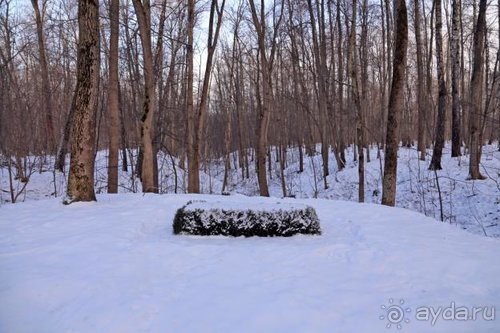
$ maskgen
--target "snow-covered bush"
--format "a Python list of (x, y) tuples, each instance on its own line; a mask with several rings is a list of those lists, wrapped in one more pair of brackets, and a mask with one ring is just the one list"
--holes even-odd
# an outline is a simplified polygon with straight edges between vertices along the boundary
[(297, 234), (321, 234), (319, 220), (313, 207), (301, 204), (275, 203), (267, 203), (249, 204), (242, 202), (220, 202), (190, 201), (185, 205), (176, 211), (173, 224), (174, 234), (210, 235), (243, 236), (247, 237), (254, 236), (291, 236)]

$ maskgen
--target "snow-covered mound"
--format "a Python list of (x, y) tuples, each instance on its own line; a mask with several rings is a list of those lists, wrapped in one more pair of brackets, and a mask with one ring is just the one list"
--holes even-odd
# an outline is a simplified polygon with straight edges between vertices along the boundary
[[(172, 235), (171, 224), (176, 210), (190, 200), (237, 200), (254, 205), (278, 200), (255, 197), (211, 197), (207, 195), (158, 195), (121, 194), (117, 195), (99, 195), (97, 203), (76, 203), (65, 207), (58, 199), (37, 201), (1, 206), (0, 214), (0, 332), (107, 332), (396, 332), (398, 322), (404, 332), (500, 332), (500, 320), (478, 314), (476, 320), (446, 320), (441, 316), (425, 320), (416, 318), (417, 310), (424, 308), (443, 309), (452, 305), (466, 308), (499, 306), (500, 296), (500, 242), (496, 239), (480, 237), (408, 210), (341, 201), (288, 199), (281, 202), (300, 203), (314, 207), (321, 221), (322, 236), (299, 235), (291, 238), (234, 238)], [(402, 309), (400, 320), (389, 310)]]
[(321, 234), (319, 222), (316, 212), (312, 207), (298, 203), (267, 202), (254, 204), (243, 201), (228, 200), (220, 201), (212, 201), (200, 200), (190, 201), (178, 210), (174, 217), (173, 228), (175, 234), (208, 235), (241, 236), (259, 236), (263, 237), (284, 236), (292, 236), (296, 234)]

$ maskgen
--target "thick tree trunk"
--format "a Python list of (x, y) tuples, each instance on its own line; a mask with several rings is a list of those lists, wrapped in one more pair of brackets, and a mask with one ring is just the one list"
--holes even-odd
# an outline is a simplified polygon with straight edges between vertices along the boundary
[(108, 193), (118, 193), (118, 157), (120, 137), (120, 122), (119, 99), (118, 63), (119, 19), (119, 0), (110, 0), (110, 35), (109, 58), (109, 72), (108, 95), (108, 104), (107, 102), (109, 121), (109, 144), (108, 167)]
[(406, 61), (407, 54), (408, 34), (407, 12), (405, 0), (397, 0), (395, 10), (396, 25), (394, 47), (392, 84), (389, 101), (385, 155), (384, 168), (383, 185), (382, 204), (390, 206), (395, 206), (397, 170), (398, 132), (399, 119), (403, 109), (404, 99), (404, 85)]
[(79, 34), (77, 60), (77, 84), (73, 100), (74, 118), (72, 130), (71, 161), (68, 182), (66, 204), (78, 201), (95, 201), (94, 182), (94, 153), (96, 112), (98, 104), (98, 95), (100, 73), (99, 16), (99, 5), (97, 1), (89, 0), (80, 0), (78, 8)]
[(481, 139), (481, 133), (480, 118), (482, 114), (483, 106), (483, 74), (484, 60), (483, 56), (486, 31), (486, 14), (487, 0), (480, 0), (479, 7), (479, 11), (474, 33), (473, 54), (473, 66), (471, 82), (471, 102), (469, 120), (470, 144), (470, 152), (469, 175), (469, 179), (484, 179), (485, 177), (481, 174), (479, 166), (480, 164), (482, 144)]

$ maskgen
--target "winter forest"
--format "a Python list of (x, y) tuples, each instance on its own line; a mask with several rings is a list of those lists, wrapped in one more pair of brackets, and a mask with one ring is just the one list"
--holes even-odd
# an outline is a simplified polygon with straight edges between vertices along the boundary
[[(0, 0), (0, 281), (0, 331), (11, 332), (185, 332), (218, 331), (270, 332), (385, 331), (389, 328), (435, 332), (492, 331), (500, 329), (494, 310), (500, 299), (498, 254), (500, 231), (500, 0)], [(423, 308), (451, 304), (483, 306), (482, 319), (423, 320), (414, 314)], [(395, 320), (389, 309), (403, 310)]]

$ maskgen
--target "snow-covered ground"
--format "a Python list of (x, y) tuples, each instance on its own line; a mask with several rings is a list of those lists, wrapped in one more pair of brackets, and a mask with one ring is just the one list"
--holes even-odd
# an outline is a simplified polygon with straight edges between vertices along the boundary
[[(500, 332), (500, 319), (491, 320), (492, 306), (500, 307), (500, 244), (498, 240), (472, 234), (455, 225), (440, 222), (409, 210), (378, 205), (319, 199), (282, 199), (238, 196), (122, 194), (114, 195), (101, 194), (96, 202), (63, 206), (60, 199), (30, 201), (0, 207), (0, 332), (96, 332), (396, 332), (398, 322), (403, 332)], [(172, 222), (176, 209), (193, 199), (246, 202), (253, 205), (283, 202), (306, 204), (315, 208), (320, 219), (322, 235), (284, 238), (249, 238), (182, 236), (172, 234)], [(464, 320), (457, 310), (476, 313), (476, 319)], [(425, 317), (425, 309), (440, 315)]]
[[(500, 153), (497, 143), (483, 146), (481, 171), (488, 179), (477, 181), (467, 180), (468, 172), (468, 156), (451, 159), (449, 143), (444, 149), (442, 163), (443, 169), (436, 173), (428, 170), (431, 154), (429, 149), (426, 161), (419, 161), (416, 148), (400, 148), (398, 162), (397, 206), (420, 212), (438, 220), (442, 217), (437, 180), (441, 191), (442, 212), (444, 222), (458, 226), (476, 234), (500, 238)], [(344, 170), (338, 172), (333, 154), (330, 154), (330, 174), (328, 178), (329, 188), (325, 190), (322, 183), (321, 174), (322, 163), (318, 145), (316, 155), (311, 157), (306, 155), (304, 161), (304, 171), (299, 174), (298, 149), (288, 149), (285, 176), (288, 197), (292, 195), (298, 198), (321, 198), (341, 200), (357, 201), (358, 189), (357, 165), (353, 160), (353, 149), (348, 149), (346, 154), (348, 165)], [(64, 195), (66, 178), (64, 174), (55, 174), (49, 170), (53, 163), (49, 159), (43, 163), (34, 163), (33, 173), (26, 188), (19, 197), (18, 201), (47, 198)], [(168, 155), (159, 155), (160, 193), (184, 193), (186, 189), (186, 174), (179, 166), (179, 160)], [(238, 193), (250, 196), (258, 195), (257, 181), (254, 169), (254, 163), (250, 161), (249, 179), (244, 178), (237, 166), (237, 154), (231, 157), (232, 170), (229, 174), (228, 190), (233, 193)], [(376, 158), (377, 151), (375, 146), (370, 150), (371, 162), (366, 164), (366, 202), (379, 203), (381, 199), (382, 183), (381, 161)], [(213, 160), (203, 165), (201, 175), (201, 187), (203, 193), (221, 194), (224, 169), (224, 163), (220, 160)], [(101, 151), (97, 153), (96, 166), (96, 192), (106, 193), (107, 177), (107, 151)], [(120, 173), (120, 193), (141, 192), (140, 182), (129, 167), (129, 172)], [(273, 148), (272, 169), (269, 180), (270, 194), (275, 197), (282, 197), (280, 173)], [(10, 199), (9, 190), (9, 179), (7, 169), (0, 164), (0, 206)], [(15, 191), (19, 191), (24, 185), (14, 180)], [(132, 151), (129, 160), (135, 158)]]

